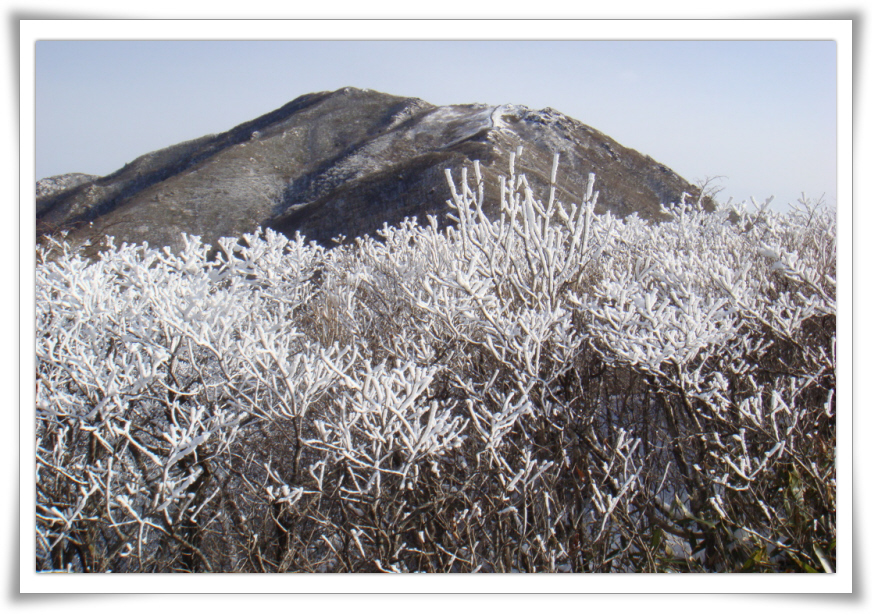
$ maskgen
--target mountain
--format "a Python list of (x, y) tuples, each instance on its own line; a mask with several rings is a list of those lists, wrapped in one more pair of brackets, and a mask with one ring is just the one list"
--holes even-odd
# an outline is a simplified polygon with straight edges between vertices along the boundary
[(148, 241), (149, 245), (179, 247), (182, 232), (198, 235), (211, 244), (221, 236), (236, 236), (262, 225), (292, 236), (297, 230), (308, 238), (328, 245), (338, 235), (353, 237), (377, 231), (385, 223), (396, 224), (405, 217), (435, 215), (444, 223), (450, 193), (443, 171), (453, 169), (458, 180), (461, 169), (481, 160), (488, 202), (499, 207), (498, 177), (507, 173), (509, 153), (524, 146), (517, 166), (536, 190), (547, 186), (554, 152), (560, 152), (559, 200), (580, 203), (589, 172), (597, 173), (598, 207), (621, 216), (636, 213), (651, 220), (658, 217), (660, 204), (679, 200), (684, 192), (695, 196), (699, 191), (667, 167), (588, 126), (553, 109), (532, 110), (520, 105), (465, 104), (438, 107), (416, 98), (406, 98), (363, 89), (347, 88), (304, 95), (276, 110), (218, 135), (209, 135), (146, 154), (104, 178), (75, 173), (40, 180), (37, 184), (37, 236), (66, 230), (74, 243), (111, 234), (119, 243)]

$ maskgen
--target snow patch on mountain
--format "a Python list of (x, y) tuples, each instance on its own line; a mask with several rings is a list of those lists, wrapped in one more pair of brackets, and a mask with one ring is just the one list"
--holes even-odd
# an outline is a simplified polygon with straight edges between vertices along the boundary
[(47, 198), (63, 191), (71, 189), (80, 185), (99, 178), (98, 176), (79, 173), (69, 173), (60, 175), (48, 177), (40, 180), (36, 182), (36, 198), (39, 200)]
[(491, 115), (492, 124), (494, 128), (505, 130), (511, 130), (512, 128), (509, 122), (516, 123), (517, 121), (525, 119), (530, 110), (527, 107), (522, 105), (506, 104), (495, 107)]
[(495, 107), (483, 105), (452, 105), (437, 108), (424, 116), (410, 134), (413, 139), (423, 136), (433, 137), (439, 140), (443, 148), (449, 148), (485, 130), (493, 128), (492, 117)]

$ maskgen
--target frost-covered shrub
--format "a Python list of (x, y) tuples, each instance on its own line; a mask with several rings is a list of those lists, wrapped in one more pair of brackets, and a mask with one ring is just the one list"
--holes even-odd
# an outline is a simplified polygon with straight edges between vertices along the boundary
[(789, 215), (725, 207), (708, 214), (684, 202), (663, 207), (669, 219), (658, 224), (595, 213), (594, 177), (580, 206), (538, 199), (513, 167), (501, 183), (499, 217), (483, 216), (484, 191), (478, 164), (449, 180), (454, 226), (442, 229), (413, 220), (330, 250), (268, 231), (221, 241), (216, 253), (192, 236), (181, 253), (110, 243), (97, 260), (85, 260), (60, 240), (40, 248), (36, 290), (37, 569), (128, 572), (211, 571), (648, 571), (827, 570), (835, 567), (835, 224), (831, 212), (810, 206)]
[[(673, 219), (648, 230), (634, 225), (619, 237), (635, 248), (617, 256), (587, 301), (581, 302), (590, 318), (591, 342), (606, 362), (644, 376), (648, 393), (655, 399), (645, 426), (663, 425), (666, 433), (656, 439), (672, 448), (662, 456), (672, 468), (666, 483), (684, 521), (691, 521), (690, 545), (708, 562), (721, 560), (728, 553), (747, 568), (766, 566), (828, 567), (827, 556), (835, 548), (835, 223), (828, 211), (783, 217), (760, 211), (753, 213), (720, 211), (710, 215), (681, 204), (666, 209)], [(655, 500), (662, 513), (665, 503)]]

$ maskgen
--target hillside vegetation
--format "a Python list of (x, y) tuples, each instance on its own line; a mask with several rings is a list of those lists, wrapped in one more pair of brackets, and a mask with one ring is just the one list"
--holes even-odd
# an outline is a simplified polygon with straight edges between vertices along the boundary
[(36, 569), (107, 572), (379, 572), (823, 571), (836, 569), (835, 220), (832, 212), (807, 205), (786, 216), (758, 208), (721, 207), (712, 213), (687, 201), (664, 206), (662, 223), (595, 213), (594, 176), (578, 206), (556, 201), (556, 158), (550, 194), (534, 195), (512, 154), (508, 176), (501, 178), (499, 216), (486, 217), (479, 165), (448, 175), (454, 226), (443, 229), (411, 220), (331, 249), (269, 231), (220, 240), (217, 253), (194, 236), (176, 253), (140, 245), (109, 246), (96, 261), (83, 258), (59, 238), (40, 248), (36, 277)]

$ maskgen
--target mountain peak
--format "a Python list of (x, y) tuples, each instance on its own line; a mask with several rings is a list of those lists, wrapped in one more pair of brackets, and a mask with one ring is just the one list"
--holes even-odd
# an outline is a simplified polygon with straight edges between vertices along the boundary
[[(561, 172), (557, 180), (566, 202), (581, 202), (588, 173), (596, 173), (600, 207), (624, 216), (633, 212), (648, 218), (657, 217), (660, 204), (679, 200), (683, 192), (694, 194), (694, 187), (665, 166), (622, 145), (590, 127), (549, 107), (536, 111), (522, 105), (461, 104), (436, 106), (417, 98), (401, 97), (352, 86), (333, 91), (304, 94), (276, 110), (217, 135), (209, 135), (143, 155), (105, 178), (73, 174), (44, 179), (37, 183), (37, 227), (39, 235), (65, 230), (73, 241), (82, 242), (110, 234), (120, 241), (179, 247), (182, 233), (198, 235), (211, 244), (223, 236), (236, 236), (265, 225), (290, 235), (298, 231), (310, 239), (329, 244), (331, 237), (372, 234), (386, 223), (396, 224), (405, 217), (434, 215), (445, 224), (449, 191), (443, 173), (480, 161), (487, 185), (494, 189), (512, 151), (525, 147), (519, 166), (535, 189), (548, 184), (553, 154), (561, 154)], [(496, 192), (488, 201), (499, 201)]]

